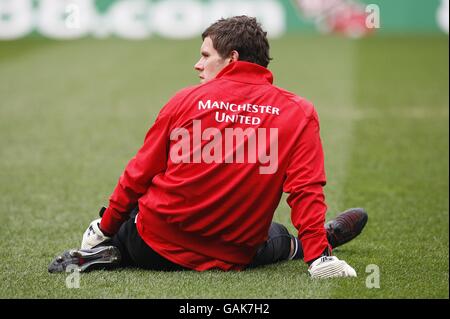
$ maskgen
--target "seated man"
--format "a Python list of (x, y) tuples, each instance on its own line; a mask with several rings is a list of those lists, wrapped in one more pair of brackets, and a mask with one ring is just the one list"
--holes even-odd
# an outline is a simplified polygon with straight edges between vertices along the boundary
[[(273, 75), (267, 68), (270, 60), (268, 39), (256, 19), (244, 16), (218, 20), (202, 33), (201, 59), (195, 65), (201, 84), (181, 90), (164, 106), (147, 134), (143, 145), (125, 169), (100, 219), (94, 220), (84, 234), (81, 249), (66, 251), (50, 265), (49, 272), (62, 271), (70, 264), (78, 265), (81, 271), (101, 266), (135, 266), (148, 269), (171, 270), (242, 270), (284, 260), (301, 258), (310, 265), (311, 277), (357, 276), (355, 270), (344, 261), (332, 255), (332, 249), (352, 239), (361, 232), (367, 220), (367, 215), (363, 209), (353, 209), (343, 213), (324, 227), (326, 208), (323, 192), (325, 183), (324, 160), (319, 131), (319, 120), (313, 105), (303, 98), (273, 85)], [(271, 221), (284, 191), (289, 194), (287, 201), (291, 209), (291, 219), (299, 235), (291, 236), (285, 227)]]

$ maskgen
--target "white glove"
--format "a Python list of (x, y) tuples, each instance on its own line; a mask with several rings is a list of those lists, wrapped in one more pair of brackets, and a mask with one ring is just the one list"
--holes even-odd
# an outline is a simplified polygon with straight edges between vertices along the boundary
[(356, 277), (357, 275), (355, 270), (343, 260), (339, 260), (336, 256), (323, 256), (314, 261), (310, 266), (308, 270), (312, 278), (320, 278), (343, 277)]
[(110, 239), (110, 237), (104, 235), (102, 231), (100, 230), (99, 226), (101, 219), (102, 218), (100, 218), (91, 222), (91, 223), (85, 232), (83, 236), (82, 242), (81, 245), (81, 249), (90, 249), (100, 244), (101, 243)]

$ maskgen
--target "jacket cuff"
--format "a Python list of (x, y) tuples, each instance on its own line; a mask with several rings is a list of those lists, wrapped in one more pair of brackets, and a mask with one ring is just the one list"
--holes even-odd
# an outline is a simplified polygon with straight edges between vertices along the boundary
[(105, 232), (110, 236), (111, 236), (117, 233), (120, 228), (121, 224), (128, 218), (124, 218), (125, 216), (113, 208), (109, 207), (105, 210), (105, 211), (101, 220), (100, 225), (100, 229)]
[(328, 248), (331, 254), (332, 249), (328, 242), (326, 235), (326, 229), (322, 229), (324, 230), (313, 236), (309, 236), (301, 238), (300, 241), (301, 241), (304, 254), (304, 261), (307, 263), (312, 261), (316, 259), (321, 256), (324, 250)]

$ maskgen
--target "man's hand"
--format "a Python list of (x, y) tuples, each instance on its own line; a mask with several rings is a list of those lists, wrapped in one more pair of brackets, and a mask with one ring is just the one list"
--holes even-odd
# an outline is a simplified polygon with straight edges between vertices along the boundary
[(100, 230), (99, 226), (101, 219), (102, 218), (100, 218), (91, 222), (91, 223), (85, 232), (83, 236), (82, 242), (81, 245), (81, 249), (90, 249), (110, 239), (111, 238), (107, 236)]
[(323, 256), (314, 261), (310, 266), (308, 270), (312, 278), (320, 278), (343, 277), (356, 277), (357, 275), (355, 270), (344, 261), (339, 259), (335, 256)]

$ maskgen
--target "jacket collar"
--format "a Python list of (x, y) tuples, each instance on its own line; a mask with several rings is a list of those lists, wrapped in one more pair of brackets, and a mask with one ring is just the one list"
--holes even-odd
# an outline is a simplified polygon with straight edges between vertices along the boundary
[(240, 82), (254, 84), (264, 84), (273, 83), (273, 75), (268, 69), (257, 64), (243, 61), (237, 61), (229, 64), (217, 74), (216, 78), (220, 78), (227, 79)]

